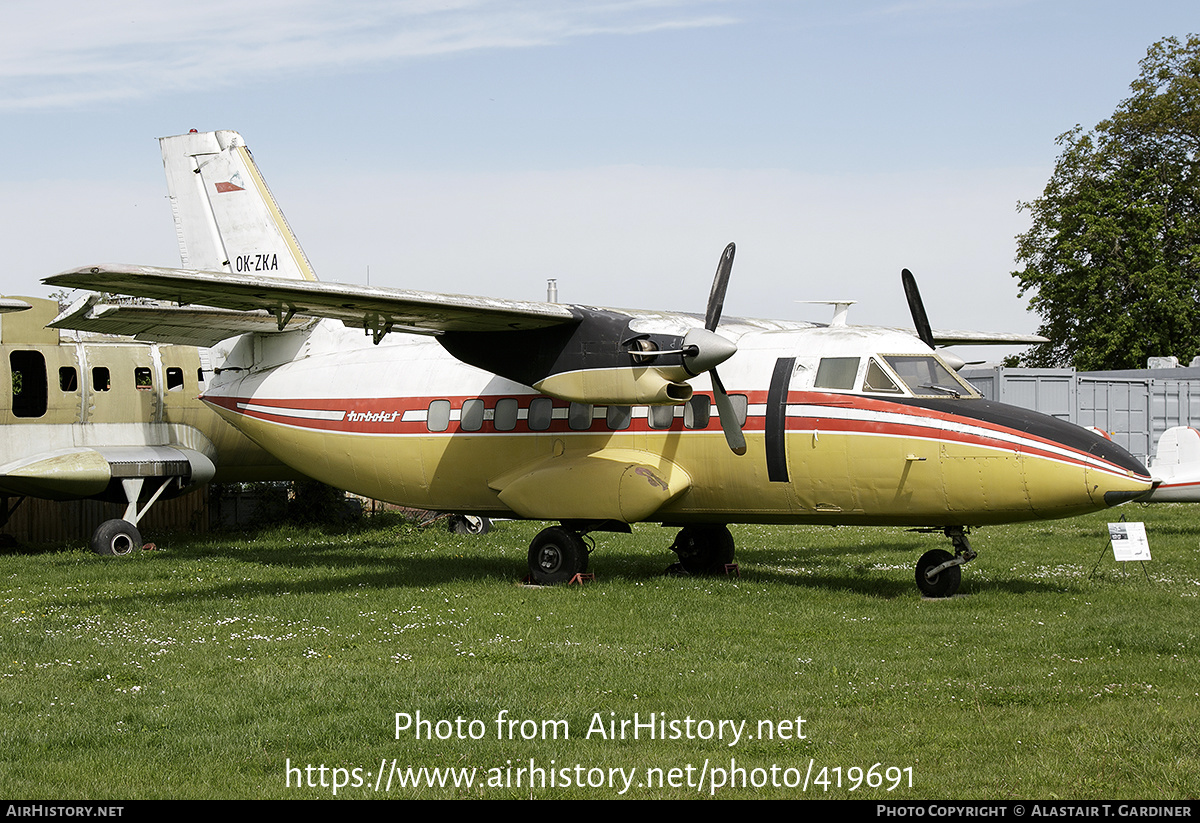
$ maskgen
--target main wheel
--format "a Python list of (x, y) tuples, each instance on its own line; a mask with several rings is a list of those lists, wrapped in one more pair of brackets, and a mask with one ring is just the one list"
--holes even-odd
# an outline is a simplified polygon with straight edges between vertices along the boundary
[(462, 535), (479, 535), (486, 534), (491, 529), (491, 522), (489, 518), (469, 515), (456, 515), (448, 517), (448, 528), (452, 533)]
[(139, 531), (135, 526), (127, 521), (119, 519), (112, 519), (104, 522), (97, 528), (92, 537), (90, 545), (93, 552), (107, 556), (125, 556), (142, 547), (143, 541)]
[(573, 531), (562, 527), (551, 527), (540, 531), (530, 544), (528, 556), (528, 563), (531, 576), (534, 582), (541, 585), (550, 585), (567, 582), (577, 574), (586, 571), (588, 564), (588, 554), (586, 546), (581, 536)]
[(693, 575), (716, 574), (723, 572), (726, 564), (732, 563), (735, 555), (735, 546), (733, 537), (725, 525), (685, 526), (678, 534), (671, 548), (678, 556), (683, 567), (688, 573)]
[(954, 558), (948, 551), (936, 549), (924, 553), (918, 561), (915, 574), (917, 586), (925, 596), (933, 598), (944, 598), (951, 597), (957, 590), (961, 580), (961, 567), (957, 565), (944, 569), (931, 579), (927, 578), (926, 573), (930, 570)]

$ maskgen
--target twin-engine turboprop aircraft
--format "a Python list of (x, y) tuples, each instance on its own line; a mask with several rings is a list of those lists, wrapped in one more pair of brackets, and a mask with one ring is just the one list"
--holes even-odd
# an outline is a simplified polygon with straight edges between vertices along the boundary
[[(529, 549), (529, 574), (539, 583), (565, 582), (589, 566), (585, 535), (645, 521), (681, 527), (672, 547), (690, 573), (718, 570), (734, 558), (729, 523), (864, 524), (937, 528), (950, 537), (954, 551), (930, 550), (916, 564), (916, 584), (928, 595), (949, 596), (959, 587), (961, 565), (976, 557), (966, 538), (970, 526), (1069, 516), (1103, 509), (1147, 494), (1153, 485), (1147, 469), (1119, 446), (1071, 423), (982, 399), (934, 352), (934, 344), (1030, 340), (1019, 336), (932, 332), (910, 273), (903, 277), (918, 335), (890, 329), (721, 318), (734, 252), (732, 243), (721, 256), (705, 316), (494, 299), (318, 282), (238, 134), (216, 131), (161, 140), (185, 265), (183, 270), (130, 266), (88, 266), (46, 279), (48, 284), (156, 298), (165, 305), (127, 320), (121, 307), (90, 304), (55, 324), (171, 339), (192, 327), (235, 336), (218, 346), (219, 365), (202, 399), (255, 442), (302, 473), (343, 489), (408, 506), (559, 522), (537, 534)], [(242, 314), (276, 321), (270, 331), (246, 331)], [(224, 309), (195, 320), (197, 305)]]

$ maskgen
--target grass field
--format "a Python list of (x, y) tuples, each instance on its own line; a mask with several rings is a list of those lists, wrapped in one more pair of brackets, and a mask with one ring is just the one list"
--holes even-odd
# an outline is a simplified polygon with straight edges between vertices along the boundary
[(1200, 508), (1180, 505), (1121, 509), (1131, 520), (1146, 520), (1154, 561), (1117, 564), (1107, 548), (1106, 516), (979, 530), (971, 538), (981, 557), (965, 568), (960, 596), (942, 602), (919, 598), (912, 568), (922, 551), (949, 545), (944, 538), (895, 529), (734, 527), (741, 578), (664, 577), (673, 531), (642, 525), (633, 536), (601, 535), (591, 565), (598, 579), (585, 587), (533, 588), (518, 585), (536, 524), (501, 523), (487, 536), (467, 538), (382, 518), (336, 534), (284, 528), (245, 536), (155, 536), (160, 550), (124, 560), (102, 559), (75, 545), (0, 556), (0, 795), (10, 798), (103, 799), (170, 798), (433, 798), (788, 797), (876, 799), (1195, 798), (1200, 792), (1200, 681), (1195, 650), (1200, 602)]

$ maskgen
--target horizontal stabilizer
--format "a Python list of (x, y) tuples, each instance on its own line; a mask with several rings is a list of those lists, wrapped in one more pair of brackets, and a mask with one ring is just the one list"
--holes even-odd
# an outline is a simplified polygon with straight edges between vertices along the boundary
[(1200, 431), (1190, 427), (1173, 427), (1166, 430), (1159, 439), (1154, 457), (1149, 466), (1156, 484), (1152, 492), (1138, 500), (1146, 503), (1169, 502), (1200, 502)]
[(981, 332), (965, 330), (943, 330), (933, 329), (932, 333), (934, 344), (938, 346), (967, 345), (975, 345), (1036, 344), (1050, 342), (1047, 338), (1038, 335), (1000, 332)]

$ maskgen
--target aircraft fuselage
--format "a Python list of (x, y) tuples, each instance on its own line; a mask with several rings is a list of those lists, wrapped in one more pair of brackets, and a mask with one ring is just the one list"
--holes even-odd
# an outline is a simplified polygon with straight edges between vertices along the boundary
[(462, 363), (429, 337), (391, 336), (379, 345), (335, 324), (324, 323), (315, 331), (240, 341), (226, 360), (240, 370), (223, 372), (203, 399), (264, 448), (312, 477), (363, 495), (420, 508), (547, 520), (688, 523), (735, 522), (963, 526), (1069, 516), (1105, 508), (1146, 493), (1151, 487), (1148, 471), (1122, 448), (1071, 423), (978, 398), (911, 335), (864, 327), (758, 328), (722, 327), (721, 333), (736, 338), (738, 353), (722, 367), (726, 388), (743, 413), (748, 454), (734, 456), (722, 436), (705, 375), (694, 380), (694, 398), (681, 405), (606, 406), (567, 402)]

